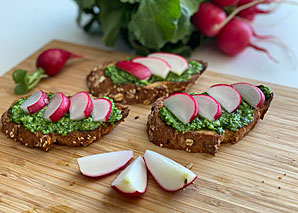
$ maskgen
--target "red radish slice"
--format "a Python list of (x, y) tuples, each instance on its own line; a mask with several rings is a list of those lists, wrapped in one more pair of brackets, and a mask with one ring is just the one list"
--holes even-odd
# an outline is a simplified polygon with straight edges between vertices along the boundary
[(148, 169), (151, 174), (160, 187), (167, 191), (171, 191), (174, 192), (182, 189), (186, 187), (194, 181), (197, 177), (197, 175), (188, 169), (174, 161), (162, 155), (152, 151), (146, 150), (144, 157), (145, 162)]
[(232, 85), (241, 95), (243, 99), (249, 103), (252, 107), (257, 108), (261, 107), (264, 103), (265, 99), (265, 97), (262, 91), (257, 87), (253, 85), (248, 83), (241, 82), (239, 83), (232, 84)]
[(241, 103), (241, 96), (239, 92), (233, 87), (231, 85), (223, 84), (212, 85), (208, 90), (207, 93), (219, 102), (222, 107), (230, 113), (231, 113), (237, 109)]
[(68, 110), (70, 106), (70, 102), (68, 98), (62, 93), (61, 92), (57, 92), (52, 98), (44, 114), (44, 118), (49, 121), (54, 122), (58, 121)]
[(120, 151), (105, 153), (92, 155), (79, 158), (77, 160), (79, 168), (82, 174), (89, 177), (99, 177), (110, 174), (126, 166), (128, 163), (133, 157), (133, 151), (129, 150), (124, 150), (126, 151)]
[(142, 80), (146, 80), (150, 78), (151, 74), (151, 73), (148, 67), (144, 66), (143, 64), (137, 63), (130, 61), (120, 61), (116, 63), (116, 66), (121, 69), (124, 70), (129, 73), (133, 75), (139, 79)]
[(81, 92), (77, 93), (70, 98), (70, 106), (69, 110), (70, 114), (70, 119), (73, 120), (81, 120), (89, 117), (92, 112), (93, 108), (93, 104), (91, 99), (88, 93), (86, 92)]
[(100, 98), (98, 99), (94, 99), (93, 102), (93, 108), (92, 117), (94, 121), (108, 121), (112, 108), (112, 104), (110, 100), (104, 98)]
[(185, 71), (188, 69), (189, 65), (188, 61), (184, 58), (178, 55), (169, 53), (157, 52), (158, 53), (153, 53), (148, 55), (148, 57), (155, 57), (160, 58), (166, 61), (171, 67), (171, 71), (174, 73), (178, 75), (180, 75)]
[(127, 196), (132, 197), (139, 196), (146, 192), (147, 186), (147, 171), (143, 158), (140, 156), (135, 160), (123, 171), (120, 174), (112, 183), (111, 186), (117, 191)]
[(164, 100), (164, 106), (168, 108), (179, 120), (185, 124), (191, 122), (198, 114), (199, 109), (197, 104), (193, 97), (186, 93), (176, 93), (169, 96), (169, 97)]
[(20, 108), (25, 112), (31, 114), (35, 113), (39, 111), (45, 107), (49, 102), (49, 99), (46, 93), (41, 90), (38, 90), (28, 98), (25, 102), (21, 104)]
[(199, 115), (203, 117), (209, 119), (207, 120), (213, 121), (217, 119), (221, 116), (222, 111), (221, 107), (217, 101), (213, 98), (210, 96), (202, 94), (192, 95), (193, 99), (194, 98), (198, 105), (199, 111)]
[(164, 79), (166, 78), (170, 70), (171, 66), (164, 60), (160, 58), (152, 57), (138, 57), (133, 59), (132, 58), (132, 62), (139, 63), (149, 68), (150, 72), (154, 75), (160, 77)]

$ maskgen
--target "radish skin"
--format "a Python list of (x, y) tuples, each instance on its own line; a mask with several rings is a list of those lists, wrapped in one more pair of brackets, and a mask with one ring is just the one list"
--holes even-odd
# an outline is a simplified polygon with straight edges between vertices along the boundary
[(227, 6), (231, 6), (237, 4), (239, 0), (213, 0), (211, 1), (219, 6), (223, 7)]

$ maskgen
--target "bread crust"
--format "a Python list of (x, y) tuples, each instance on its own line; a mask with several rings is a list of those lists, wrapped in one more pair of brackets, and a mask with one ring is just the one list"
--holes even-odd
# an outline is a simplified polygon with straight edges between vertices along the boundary
[(105, 96), (112, 98), (115, 102), (119, 103), (128, 104), (151, 104), (158, 98), (163, 96), (167, 96), (172, 93), (186, 90), (195, 83), (202, 73), (203, 74), (207, 67), (207, 63), (202, 61), (197, 61), (203, 65), (201, 72), (192, 76), (188, 81), (180, 82), (173, 82), (167, 81), (157, 82), (150, 84), (146, 86), (137, 86), (131, 83), (129, 84), (123, 84), (115, 85), (109, 77), (105, 75), (104, 71), (105, 67), (111, 65), (115, 64), (115, 62), (110, 62), (106, 64), (93, 69), (88, 75), (86, 79), (87, 81), (87, 85), (91, 94), (98, 97)]
[(127, 117), (129, 113), (129, 109), (127, 106), (123, 106), (119, 104), (115, 104), (115, 108), (116, 107), (121, 110), (122, 118), (118, 121), (113, 124), (109, 123), (104, 126), (100, 126), (94, 130), (88, 131), (74, 131), (69, 133), (65, 136), (60, 135), (56, 133), (44, 134), (40, 132), (36, 132), (32, 133), (31, 131), (26, 129), (22, 124), (18, 124), (12, 121), (11, 121), (10, 117), (9, 110), (5, 111), (1, 118), (2, 132), (9, 138), (13, 139), (17, 142), (19, 142), (24, 145), (31, 148), (36, 148), (41, 149), (45, 151), (49, 151), (55, 143), (57, 144), (69, 146), (87, 146), (97, 140), (103, 135), (109, 133)]
[(151, 112), (148, 117), (147, 128), (148, 137), (151, 142), (161, 147), (184, 150), (188, 152), (199, 152), (208, 153), (214, 155), (218, 150), (221, 143), (231, 143), (235, 144), (250, 132), (254, 127), (257, 123), (259, 119), (263, 119), (266, 113), (270, 106), (271, 102), (273, 98), (273, 92), (271, 95), (265, 102), (261, 108), (255, 109), (253, 114), (254, 120), (247, 125), (242, 127), (237, 131), (227, 130), (221, 135), (214, 131), (206, 130), (193, 131), (178, 133), (176, 129), (172, 127), (167, 125), (160, 119), (158, 115), (160, 110), (163, 106), (164, 97), (159, 98), (154, 104), (151, 109)]

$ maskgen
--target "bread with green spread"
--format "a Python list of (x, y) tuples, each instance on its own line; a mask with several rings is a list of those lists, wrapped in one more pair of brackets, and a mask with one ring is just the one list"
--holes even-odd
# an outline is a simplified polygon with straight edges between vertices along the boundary
[(220, 118), (212, 122), (198, 115), (193, 121), (187, 124), (184, 124), (177, 119), (164, 105), (164, 101), (166, 97), (159, 98), (153, 105), (150, 113), (148, 117), (147, 128), (148, 137), (151, 142), (161, 147), (184, 150), (188, 152), (199, 152), (208, 153), (214, 155), (218, 150), (221, 143), (236, 143), (240, 140), (252, 130), (260, 119), (263, 119), (270, 105), (273, 98), (273, 94), (268, 87), (263, 86), (259, 86), (265, 96), (265, 103), (259, 108), (254, 108), (249, 105), (243, 99), (238, 109), (232, 113), (228, 113), (224, 109)]
[(184, 91), (194, 84), (207, 68), (207, 63), (202, 61), (189, 60), (189, 68), (184, 73), (179, 76), (172, 72), (164, 79), (153, 75), (146, 81), (137, 79), (136, 77), (120, 69), (115, 66), (116, 62), (111, 62), (93, 69), (87, 77), (87, 83), (90, 93), (96, 97), (107, 96), (111, 98), (116, 102), (126, 104), (151, 104), (160, 97), (165, 96), (180, 91)]

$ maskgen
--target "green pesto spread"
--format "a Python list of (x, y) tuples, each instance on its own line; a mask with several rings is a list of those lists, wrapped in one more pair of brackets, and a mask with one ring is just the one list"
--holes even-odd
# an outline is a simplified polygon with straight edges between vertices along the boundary
[[(79, 131), (88, 131), (93, 130), (102, 125), (105, 125), (106, 122), (97, 122), (93, 120), (91, 115), (87, 118), (82, 120), (76, 121), (71, 120), (69, 116), (69, 111), (61, 118), (55, 123), (48, 121), (43, 118), (44, 113), (47, 107), (46, 106), (41, 110), (33, 114), (28, 114), (23, 111), (20, 107), (21, 104), (27, 100), (27, 97), (18, 100), (15, 104), (10, 107), (9, 111), (11, 120), (16, 123), (21, 124), (28, 130), (32, 132), (40, 132), (44, 134), (55, 133), (59, 134), (64, 136), (71, 132), (78, 130)], [(112, 108), (111, 113), (107, 122), (111, 123), (113, 125), (114, 123), (122, 118), (121, 111), (115, 107), (113, 101), (106, 97), (103, 98), (109, 99), (112, 103)], [(47, 93), (50, 99), (53, 97), (54, 93)]]
[(171, 71), (165, 79), (164, 79), (157, 76), (153, 75), (147, 80), (141, 80), (137, 78), (133, 75), (119, 68), (115, 65), (107, 66), (105, 69), (105, 75), (110, 77), (113, 83), (117, 85), (120, 84), (125, 84), (132, 83), (138, 86), (144, 86), (155, 82), (164, 81), (181, 82), (186, 81), (190, 79), (192, 75), (199, 73), (200, 73), (203, 67), (201, 63), (194, 61), (189, 61), (189, 68), (180, 75), (180, 76), (172, 72)]
[[(254, 111), (252, 107), (246, 102), (243, 99), (237, 110), (232, 113), (228, 113), (227, 111), (222, 108), (222, 114), (217, 120), (213, 121), (209, 121), (208, 119), (204, 118), (199, 115), (191, 122), (186, 124), (183, 123), (171, 112), (166, 107), (162, 107), (159, 112), (159, 118), (163, 121), (168, 125), (174, 127), (179, 133), (182, 132), (192, 131), (199, 130), (208, 130), (215, 131), (219, 134), (221, 134), (227, 129), (235, 131), (251, 122), (253, 119), (253, 115)], [(271, 95), (271, 91), (268, 87), (264, 86), (258, 87), (261, 89), (267, 100)]]

